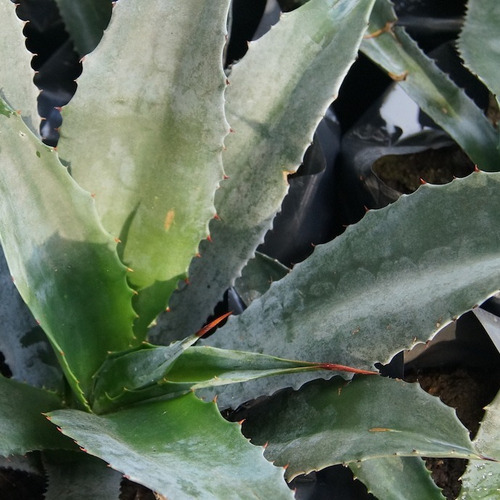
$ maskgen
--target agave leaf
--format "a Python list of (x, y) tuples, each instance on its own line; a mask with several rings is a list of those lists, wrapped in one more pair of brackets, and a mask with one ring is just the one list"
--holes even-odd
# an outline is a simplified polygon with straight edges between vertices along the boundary
[(216, 207), (220, 220), (213, 221), (210, 226), (212, 241), (200, 246), (201, 258), (193, 260), (190, 270), (190, 285), (183, 288), (173, 296), (167, 316), (168, 325), (154, 340), (162, 344), (200, 327), (228, 287), (232, 285), (270, 227), (288, 188), (286, 176), (297, 169), (319, 123), (328, 107), (335, 98), (343, 78), (354, 61), (373, 4), (372, 0), (313, 0), (291, 13), (282, 15), (280, 22), (258, 41), (251, 43), (245, 57), (231, 69), (226, 97), (226, 107), (229, 123), (235, 131), (226, 138), (226, 150), (223, 157), (225, 171), (229, 179), (222, 184), (216, 195)]
[(500, 98), (500, 73), (499, 69), (500, 57), (500, 3), (494, 0), (469, 0), (463, 29), (458, 41), (458, 47), (461, 55), (467, 67), (479, 77), (496, 97), (498, 103)]
[(265, 460), (260, 449), (252, 446), (241, 434), (238, 425), (223, 420), (214, 403), (203, 403), (191, 393), (171, 400), (145, 404), (104, 416), (98, 416), (74, 410), (60, 410), (50, 414), (51, 421), (60, 427), (63, 433), (71, 437), (89, 453), (103, 459), (113, 468), (123, 473), (129, 478), (169, 498), (185, 499), (198, 498), (208, 499), (266, 498), (281, 499), (294, 497), (282, 478), (282, 471)]
[(242, 275), (235, 281), (235, 289), (247, 306), (254, 300), (264, 294), (269, 288), (273, 282), (278, 281), (289, 273), (290, 269), (283, 265), (277, 260), (269, 257), (256, 251), (255, 257), (249, 261), (242, 271)]
[(132, 292), (126, 284), (126, 269), (118, 259), (113, 238), (103, 230), (95, 210), (93, 199), (74, 182), (60, 163), (54, 150), (43, 145), (30, 131), (19, 116), (0, 99), (0, 127), (2, 138), (0, 153), (0, 238), (13, 279), (22, 297), (49, 338), (68, 380), (81, 403), (85, 404), (85, 394), (90, 388), (92, 376), (106, 358), (109, 351), (126, 349), (135, 342), (132, 331), (133, 311), (131, 305)]
[[(291, 270), (278, 261), (259, 252), (256, 252), (255, 257), (249, 261), (242, 271), (242, 275), (235, 281), (234, 290), (243, 303), (243, 307), (245, 307), (268, 290), (272, 283), (279, 280), (285, 276)], [(166, 340), (165, 335), (162, 337), (169, 328), (169, 310), (158, 317), (154, 325), (150, 329), (148, 333), (151, 338), (162, 338), (162, 340)], [(235, 314), (241, 310), (230, 312)], [(229, 309), (232, 305), (229, 301)]]
[(425, 466), (424, 461), (419, 457), (385, 457), (383, 458), (370, 459), (358, 462), (348, 464), (356, 478), (362, 481), (371, 493), (377, 497), (386, 500), (399, 500), (403, 498), (407, 500), (445, 500), (440, 490), (432, 480), (430, 472)]
[(94, 500), (118, 500), (120, 496), (120, 485), (122, 478), (121, 474), (109, 468), (105, 462), (90, 455), (79, 452), (59, 451), (43, 452), (43, 465), (47, 475), (47, 489), (44, 496), (44, 500), (58, 500), (62, 499), (69, 500), (87, 498)]
[(452, 137), (481, 169), (488, 171), (497, 171), (500, 166), (500, 154), (497, 148), (498, 140), (498, 133), (475, 103), (440, 70), (431, 59), (427, 57), (401, 27), (393, 26), (396, 18), (392, 5), (388, 0), (377, 0), (370, 19), (369, 36), (361, 45), (361, 51), (396, 79), (401, 87), (420, 107), (427, 114)]
[(44, 332), (37, 324), (30, 311), (22, 299), (13, 282), (2, 250), (0, 247), (0, 352), (5, 356), (5, 362), (9, 368), (13, 378), (17, 380), (40, 388), (44, 388), (63, 393), (65, 388), (63, 373), (58, 363), (52, 348)]
[(65, 28), (73, 42), (76, 50), (81, 57), (91, 52), (98, 44), (110, 20), (113, 3), (108, 0), (55, 0), (65, 24)]
[(477, 435), (474, 441), (475, 446), (483, 454), (496, 460), (497, 461), (470, 461), (465, 473), (462, 477), (462, 489), (459, 498), (461, 500), (493, 500), (499, 498), (500, 492), (500, 445), (499, 441), (500, 425), (500, 393), (498, 393), (494, 400), (486, 408), (486, 412)]
[(139, 293), (134, 306), (139, 315), (135, 332), (143, 336), (148, 325), (166, 306), (168, 298), (180, 279), (185, 276), (190, 260), (197, 252), (199, 241), (208, 235), (208, 222), (214, 215), (213, 196), (222, 175), (221, 153), (227, 128), (223, 110), (224, 77), (221, 59), (223, 49), (228, 1), (208, 2), (201, 0), (153, 0), (146, 3), (129, 0), (122, 0), (114, 6), (112, 19), (99, 47), (85, 59), (77, 95), (63, 111), (62, 133), (58, 148), (62, 157), (69, 162), (72, 175), (82, 187), (95, 195), (97, 208), (105, 227), (122, 242), (119, 249), (123, 262), (135, 271), (129, 275), (129, 282)]
[(95, 412), (100, 413), (105, 411), (114, 406), (122, 406), (128, 403), (142, 401), (155, 396), (157, 394), (149, 395), (148, 390), (160, 383), (168, 372), (175, 361), (186, 349), (198, 340), (197, 335), (181, 341), (177, 341), (166, 347), (158, 347), (145, 343), (136, 348), (126, 352), (111, 354), (96, 374), (92, 405)]
[(31, 131), (38, 136), (40, 117), (37, 111), (37, 97), (39, 92), (33, 82), (34, 72), (31, 67), (32, 54), (25, 48), (25, 38), (23, 34), (23, 27), (25, 23), (16, 16), (16, 5), (9, 0), (1, 0), (0, 5), (0, 17), (2, 21), (2, 28), (0, 32), (0, 45), (2, 56), (2, 64), (0, 64), (0, 98), (4, 100), (10, 108), (20, 111), (24, 121)]
[[(412, 195), (402, 197), (395, 203), (381, 210), (369, 211), (362, 220), (330, 243), (318, 246), (307, 260), (297, 265), (290, 274), (275, 284), (239, 316), (230, 318), (206, 343), (221, 348), (261, 352), (290, 359), (337, 363), (371, 370), (376, 362), (386, 363), (399, 351), (420, 342), (424, 342), (446, 324), (492, 295), (498, 290), (500, 278), (500, 195), (500, 174), (476, 173), (443, 186), (424, 185)], [(283, 380), (276, 378), (260, 381), (261, 386), (221, 388), (220, 401), (235, 404), (298, 382), (287, 377)]]
[(46, 449), (74, 449), (73, 443), (59, 434), (56, 429), (47, 422), (41, 413), (63, 407), (63, 403), (57, 395), (48, 391), (40, 389), (0, 376), (0, 455), (4, 456), (15, 455), (23, 455), (30, 451)]
[(468, 431), (457, 418), (453, 409), (446, 406), (439, 399), (424, 392), (418, 385), (381, 377), (359, 377), (347, 383), (338, 377), (330, 381), (318, 381), (303, 386), (299, 391), (279, 393), (270, 400), (250, 410), (241, 430), (256, 444), (268, 443), (264, 456), (278, 465), (288, 465), (286, 472), (287, 479), (332, 465), (370, 459), (398, 456), (409, 456), (479, 458), (468, 436)]
[(289, 373), (324, 370), (333, 371), (348, 371), (357, 372), (356, 368), (284, 359), (254, 353), (225, 350), (208, 347), (189, 347), (193, 342), (192, 338), (184, 341), (177, 341), (166, 347), (161, 347), (144, 344), (141, 348), (122, 355), (111, 356), (103, 365), (96, 377), (96, 385), (94, 390), (93, 409), (96, 413), (101, 413), (153, 398), (178, 396), (191, 390), (244, 382), (255, 379)]

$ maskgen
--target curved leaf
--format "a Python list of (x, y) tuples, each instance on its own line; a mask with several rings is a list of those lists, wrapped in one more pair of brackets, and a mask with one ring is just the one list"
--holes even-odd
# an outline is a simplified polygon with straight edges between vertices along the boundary
[(50, 420), (61, 428), (62, 432), (76, 440), (87, 452), (104, 460), (113, 468), (122, 472), (130, 479), (144, 485), (169, 498), (184, 499), (200, 498), (207, 499), (269, 498), (276, 499), (292, 499), (293, 495), (283, 480), (282, 471), (265, 460), (261, 450), (251, 445), (241, 434), (237, 424), (227, 422), (220, 415), (214, 403), (203, 403), (192, 394), (166, 401), (146, 404), (104, 416), (98, 416), (74, 410), (64, 410), (53, 412), (49, 415)]
[(182, 342), (175, 342), (166, 347), (144, 345), (139, 349), (123, 355), (113, 356), (105, 362), (97, 375), (92, 404), (94, 412), (101, 413), (154, 398), (167, 398), (181, 395), (195, 389), (232, 384), (281, 374), (323, 370), (328, 371), (343, 371), (361, 373), (356, 368), (341, 366), (282, 359), (260, 354), (207, 347), (192, 347), (187, 349), (190, 339)]
[[(443, 186), (425, 185), (412, 195), (402, 197), (395, 203), (381, 210), (369, 211), (358, 224), (348, 227), (344, 234), (329, 243), (317, 247), (311, 257), (296, 266), (288, 276), (273, 284), (268, 292), (254, 302), (239, 316), (233, 317), (205, 342), (216, 347), (262, 352), (286, 358), (336, 363), (372, 370), (375, 362), (387, 363), (398, 351), (428, 339), (443, 326), (497, 292), (500, 280), (500, 174), (477, 173)], [(269, 385), (252, 388), (248, 385), (225, 389), (220, 401), (227, 399), (235, 404), (298, 382), (292, 379), (281, 380), (274, 378), (259, 383)]]
[(493, 500), (498, 498), (500, 494), (500, 445), (499, 441), (500, 429), (500, 393), (498, 393), (494, 400), (486, 408), (486, 412), (477, 435), (474, 441), (474, 443), (481, 453), (496, 460), (497, 461), (480, 462), (475, 460), (469, 462), (466, 472), (461, 478), (463, 486), (459, 498), (461, 500)]
[(467, 4), (467, 11), (462, 31), (458, 41), (458, 47), (466, 65), (472, 71), (487, 85), (491, 92), (495, 94), (498, 101), (500, 97), (500, 73), (499, 69), (500, 57), (500, 3), (495, 0), (469, 0)]
[(64, 438), (56, 429), (47, 422), (42, 413), (63, 407), (61, 399), (53, 393), (24, 384), (0, 376), (0, 455), (7, 456), (16, 454), (23, 455), (30, 451), (48, 449), (74, 449), (73, 443), (68, 439)]
[(365, 39), (361, 45), (361, 51), (396, 79), (401, 87), (420, 107), (427, 114), (452, 137), (481, 169), (489, 171), (497, 171), (500, 166), (500, 153), (497, 148), (498, 140), (498, 133), (475, 103), (440, 70), (432, 60), (427, 57), (401, 27), (395, 26), (396, 17), (391, 3), (387, 0), (377, 0), (370, 19), (369, 32), (371, 36)]
[(419, 457), (383, 457), (349, 464), (354, 476), (365, 484), (368, 490), (378, 498), (386, 500), (446, 500), (441, 491), (432, 480), (430, 472), (426, 467), (424, 461)]
[(312, 0), (301, 8), (282, 16), (280, 21), (270, 32), (251, 44), (245, 57), (231, 69), (226, 97), (226, 108), (229, 122), (235, 131), (226, 138), (226, 150), (223, 157), (225, 171), (229, 179), (223, 182), (216, 196), (216, 207), (220, 220), (213, 221), (210, 226), (212, 241), (201, 246), (201, 258), (193, 260), (190, 270), (190, 285), (183, 288), (173, 296), (166, 319), (167, 325), (155, 341), (161, 343), (196, 330), (210, 314), (226, 289), (232, 285), (270, 227), (288, 189), (286, 176), (297, 169), (321, 119), (336, 95), (343, 79), (354, 60), (373, 4), (373, 0)]
[(256, 251), (255, 257), (249, 261), (242, 271), (242, 275), (235, 281), (235, 289), (247, 306), (254, 300), (259, 297), (267, 291), (273, 282), (278, 281), (289, 273), (290, 269), (283, 265), (277, 260)]
[(166, 306), (168, 298), (180, 279), (185, 276), (191, 258), (196, 254), (200, 240), (208, 235), (208, 222), (214, 215), (213, 194), (222, 176), (222, 150), (227, 128), (223, 110), (224, 75), (222, 69), (222, 56), (228, 0), (213, 2), (201, 0), (152, 0), (146, 3), (129, 0), (121, 0), (115, 5), (110, 25), (97, 49), (85, 59), (76, 97), (63, 111), (62, 133), (58, 148), (62, 157), (69, 162), (72, 175), (81, 186), (94, 194), (98, 211), (106, 228), (122, 242), (119, 248), (122, 259), (134, 272), (129, 275), (130, 284), (140, 292), (134, 305), (139, 316), (135, 332), (143, 336), (148, 325)]
[[(37, 97), (39, 92), (33, 82), (35, 73), (31, 67), (31, 60), (33, 56), (26, 48), (23, 33), (23, 27), (25, 23), (16, 16), (16, 5), (9, 0), (0, 0), (0, 17), (2, 21), (2, 28), (0, 32), (0, 48), (2, 56), (2, 62), (0, 66), (0, 98), (7, 103), (8, 107), (20, 111), (24, 121), (31, 131), (38, 136), (40, 117), (37, 111)], [(0, 113), (3, 113), (0, 103)]]
[(0, 247), (0, 352), (4, 355), (6, 363), (12, 374), (12, 378), (21, 382), (27, 383), (33, 386), (63, 393), (65, 388), (64, 376), (51, 346), (43, 330), (38, 326), (29, 309), (22, 299), (13, 282), (2, 250)]
[(347, 383), (339, 378), (329, 381), (319, 381), (305, 385), (299, 391), (279, 393), (269, 400), (249, 411), (242, 428), (244, 434), (250, 437), (253, 443), (261, 445), (268, 442), (264, 456), (278, 465), (287, 465), (286, 474), (288, 481), (300, 474), (322, 469), (330, 465), (397, 456), (422, 456), (435, 457), (480, 458), (470, 442), (467, 429), (460, 423), (453, 409), (446, 406), (439, 399), (424, 392), (418, 385), (381, 377), (359, 377)]
[(80, 452), (65, 452), (59, 450), (55, 452), (44, 452), (42, 457), (44, 469), (47, 475), (47, 489), (44, 495), (44, 500), (76, 500), (86, 498), (94, 500), (118, 500), (120, 496), (120, 485), (122, 478), (121, 474), (109, 468), (105, 462), (94, 457)]
[(112, 5), (112, 0), (55, 0), (65, 24), (65, 28), (73, 41), (77, 53), (82, 57), (95, 49), (102, 37), (103, 33), (107, 26), (111, 17)]
[(7, 108), (0, 98), (0, 107), (4, 105), (5, 113), (0, 113), (0, 126), (2, 141), (0, 149), (0, 237), (9, 268), (19, 292), (48, 337), (71, 385), (81, 403), (85, 404), (85, 394), (90, 390), (92, 376), (106, 358), (109, 351), (123, 350), (136, 342), (132, 330), (133, 312), (131, 304), (132, 292), (126, 284), (126, 269), (119, 261), (113, 239), (103, 229), (97, 216), (91, 195), (77, 186), (60, 163), (54, 150), (45, 146), (31, 133), (17, 114)]

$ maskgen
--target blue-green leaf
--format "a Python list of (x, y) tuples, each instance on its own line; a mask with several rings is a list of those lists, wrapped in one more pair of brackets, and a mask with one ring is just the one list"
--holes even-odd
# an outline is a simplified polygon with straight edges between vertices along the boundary
[(51, 421), (89, 453), (103, 459), (113, 468), (123, 473), (132, 480), (144, 485), (169, 498), (182, 499), (202, 498), (207, 500), (260, 498), (279, 499), (292, 499), (293, 495), (283, 480), (283, 472), (265, 460), (260, 449), (253, 446), (241, 435), (238, 424), (226, 422), (221, 416), (214, 403), (203, 403), (192, 394), (165, 401), (145, 404), (104, 416), (98, 416), (74, 410), (62, 410), (51, 413)]

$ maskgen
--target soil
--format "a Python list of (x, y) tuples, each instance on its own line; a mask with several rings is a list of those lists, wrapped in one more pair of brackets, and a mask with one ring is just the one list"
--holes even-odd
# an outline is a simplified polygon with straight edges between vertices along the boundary
[(431, 149), (418, 153), (402, 155), (390, 155), (384, 156), (375, 161), (372, 168), (373, 172), (388, 186), (400, 193), (409, 194), (415, 192), (424, 181), (431, 184), (445, 184), (451, 182), (454, 177), (464, 177), (472, 173), (474, 169), (474, 165), (461, 149), (456, 146), (437, 149)]

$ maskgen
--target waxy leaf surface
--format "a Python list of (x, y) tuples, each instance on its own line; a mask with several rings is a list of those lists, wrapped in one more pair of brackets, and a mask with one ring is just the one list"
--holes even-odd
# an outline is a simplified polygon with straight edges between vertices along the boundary
[(207, 500), (224, 498), (231, 499), (261, 498), (292, 499), (293, 495), (283, 480), (283, 471), (265, 460), (260, 449), (251, 445), (241, 434), (238, 424), (226, 422), (220, 415), (215, 404), (201, 402), (191, 393), (172, 400), (145, 404), (104, 416), (98, 416), (74, 410), (64, 410), (53, 412), (50, 416), (52, 422), (61, 428), (63, 433), (76, 440), (87, 452), (104, 460), (113, 468), (125, 474), (132, 480), (140, 483), (169, 498), (182, 499), (202, 498)]
[(128, 282), (140, 293), (133, 304), (139, 316), (135, 326), (137, 334), (144, 337), (147, 327), (166, 306), (170, 294), (185, 275), (191, 258), (196, 254), (200, 240), (208, 235), (208, 222), (215, 214), (214, 193), (222, 176), (222, 158), (223, 140), (228, 130), (223, 111), (223, 95), (225, 84), (222, 62), (228, 0), (213, 2), (202, 0), (154, 0), (146, 2), (121, 0), (114, 7), (111, 22), (97, 49), (85, 59), (75, 98), (64, 110), (59, 151), (77, 182), (95, 196), (97, 209), (107, 230), (121, 241), (118, 248), (123, 262), (132, 269)]
[(232, 384), (283, 374), (322, 370), (337, 371), (349, 370), (351, 367), (325, 366), (320, 364), (284, 359), (248, 352), (233, 351), (208, 347), (189, 347), (191, 339), (175, 342), (165, 347), (145, 345), (138, 349), (122, 355), (112, 355), (103, 365), (97, 375), (92, 402), (93, 410), (98, 413), (107, 412), (113, 409), (154, 398), (179, 396), (195, 389)]
[(80, 402), (85, 405), (93, 376), (110, 351), (127, 349), (136, 342), (132, 330), (134, 314), (131, 304), (132, 292), (126, 284), (126, 269), (117, 257), (114, 239), (104, 230), (97, 215), (92, 197), (75, 183), (59, 160), (55, 151), (41, 143), (26, 126), (19, 115), (13, 111), (0, 99), (0, 130), (2, 140), (0, 150), (0, 237), (11, 275), (22, 297), (47, 335), (71, 386)]
[(226, 139), (226, 150), (223, 155), (225, 173), (230, 178), (223, 182), (216, 196), (216, 208), (221, 220), (214, 220), (210, 226), (212, 242), (204, 242), (200, 249), (201, 258), (193, 260), (190, 270), (190, 285), (184, 287), (171, 298), (171, 311), (166, 318), (167, 325), (154, 340), (161, 343), (187, 335), (201, 326), (228, 287), (232, 285), (263, 239), (281, 205), (288, 188), (286, 176), (298, 168), (318, 124), (336, 95), (345, 75), (355, 59), (362, 36), (366, 28), (373, 0), (312, 0), (294, 12), (282, 15), (281, 20), (262, 38), (250, 44), (247, 54), (231, 69), (226, 96), (226, 110), (229, 122), (234, 131)]
[[(38, 136), (40, 117), (37, 111), (37, 97), (39, 92), (33, 82), (35, 73), (31, 67), (31, 60), (33, 56), (25, 47), (26, 42), (23, 32), (24, 22), (19, 19), (16, 14), (16, 5), (8, 0), (1, 0), (0, 5), (0, 17), (2, 21), (2, 28), (0, 32), (0, 47), (3, 61), (0, 65), (0, 98), (4, 100), (10, 108), (21, 112), (23, 120), (32, 132)], [(2, 113), (2, 108), (0, 103), (0, 113)], [(2, 143), (4, 139), (0, 136)]]
[(500, 62), (500, 3), (495, 0), (468, 0), (467, 5), (467, 11), (463, 28), (458, 43), (460, 53), (467, 67), (479, 77), (496, 97), (498, 102), (500, 98), (500, 72), (499, 68)]
[(473, 441), (479, 451), (487, 457), (496, 461), (482, 461), (474, 460), (470, 461), (465, 473), (461, 478), (463, 486), (459, 498), (461, 500), (493, 500), (499, 498), (500, 494), (500, 444), (499, 440), (500, 430), (500, 392), (491, 403), (486, 408), (486, 412), (477, 435)]
[(405, 457), (394, 456), (372, 459), (350, 463), (349, 465), (355, 477), (364, 483), (370, 493), (378, 498), (386, 500), (445, 500), (444, 496), (434, 482), (422, 458), (418, 457)]
[(0, 455), (4, 456), (15, 455), (23, 455), (30, 451), (48, 449), (73, 449), (72, 442), (60, 435), (57, 431), (45, 418), (42, 413), (63, 407), (61, 399), (53, 393), (24, 384), (0, 376)]
[[(383, 209), (368, 212), (358, 224), (351, 226), (332, 242), (318, 246), (309, 258), (296, 266), (289, 275), (272, 285), (268, 292), (254, 302), (239, 316), (232, 318), (205, 342), (216, 347), (261, 352), (290, 359), (336, 363), (371, 370), (376, 362), (386, 363), (398, 352), (419, 342), (425, 342), (443, 326), (495, 293), (500, 282), (500, 173), (476, 173), (443, 186), (424, 185), (414, 194), (402, 197), (395, 203)], [(288, 377), (283, 380), (275, 378), (242, 387), (225, 388), (220, 400), (233, 406), (264, 393), (268, 393), (300, 382)]]
[(329, 381), (317, 381), (303, 386), (299, 391), (279, 393), (270, 400), (250, 410), (243, 425), (243, 433), (249, 437), (253, 443), (262, 445), (268, 441), (264, 456), (278, 465), (289, 465), (286, 471), (287, 479), (332, 465), (376, 458), (399, 456), (413, 456), (479, 458), (468, 437), (468, 431), (458, 420), (453, 409), (444, 405), (439, 399), (424, 392), (418, 385), (381, 377), (359, 377), (347, 383), (339, 378)]

